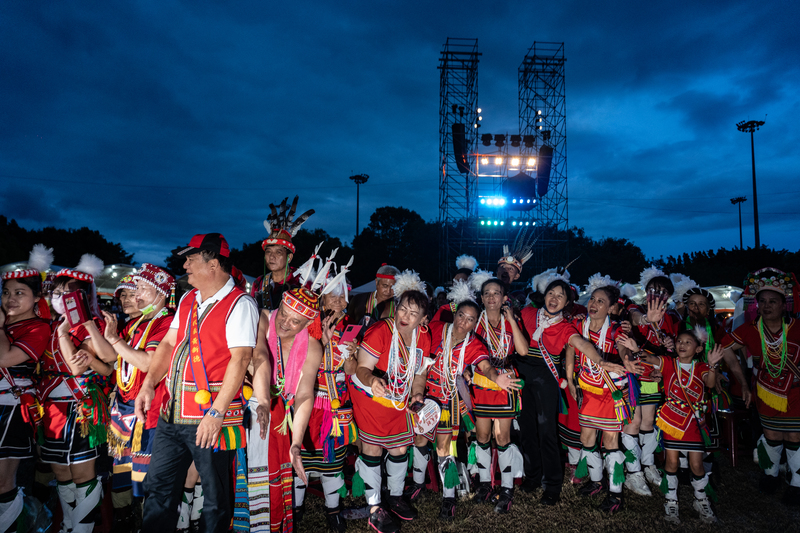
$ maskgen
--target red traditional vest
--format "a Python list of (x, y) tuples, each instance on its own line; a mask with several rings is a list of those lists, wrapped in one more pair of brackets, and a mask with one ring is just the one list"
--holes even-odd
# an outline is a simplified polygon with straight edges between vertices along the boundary
[[(202, 408), (195, 400), (195, 395), (198, 389), (193, 375), (191, 360), (189, 356), (190, 320), (193, 305), (196, 300), (197, 289), (194, 289), (182, 299), (179, 309), (179, 324), (176, 343), (167, 377), (167, 389), (171, 400), (165, 404), (165, 412), (161, 414), (168, 420), (171, 409), (175, 424), (198, 425), (204, 416)], [(234, 287), (232, 291), (220, 300), (211, 304), (198, 318), (200, 343), (202, 347), (202, 357), (213, 402), (222, 386), (224, 375), (231, 358), (231, 354), (227, 344), (226, 323), (235, 305), (246, 293)], [(241, 384), (238, 393), (234, 398), (224, 416), (223, 427), (218, 444), (221, 449), (236, 449), (244, 446), (244, 436), (243, 419), (245, 408)], [(225, 428), (235, 430), (226, 432)]]

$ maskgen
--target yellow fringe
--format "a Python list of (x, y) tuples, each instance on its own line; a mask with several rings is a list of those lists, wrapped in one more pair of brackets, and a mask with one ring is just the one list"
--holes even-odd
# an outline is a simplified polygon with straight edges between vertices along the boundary
[(674, 427), (667, 424), (661, 418), (657, 418), (656, 425), (663, 431), (678, 440), (682, 439), (685, 433), (685, 432), (681, 431)]
[(133, 436), (131, 448), (132, 453), (141, 452), (141, 443), (144, 425), (144, 424), (137, 420), (134, 426)]
[(450, 420), (450, 410), (448, 409), (441, 409), (440, 421), (445, 422), (449, 422)]
[(373, 396), (373, 400), (377, 401), (380, 404), (386, 407), (393, 408), (401, 407), (399, 402), (395, 402), (391, 400), (381, 397)]
[(766, 389), (759, 383), (757, 383), (757, 396), (768, 406), (781, 412), (788, 412), (788, 398), (779, 396)]
[(489, 379), (483, 375), (479, 373), (475, 373), (473, 376), (473, 385), (489, 390), (495, 390), (497, 391), (502, 390), (497, 384)]
[(342, 436), (342, 432), (340, 424), (337, 417), (334, 414), (333, 418), (331, 436), (334, 437), (338, 437)]
[(450, 453), (453, 457), (457, 458), (457, 449), (456, 440), (451, 440), (450, 447)]
[(593, 393), (597, 395), (603, 395), (603, 388), (599, 388), (591, 385), (587, 383), (582, 379), (580, 377), (578, 382), (581, 389)]

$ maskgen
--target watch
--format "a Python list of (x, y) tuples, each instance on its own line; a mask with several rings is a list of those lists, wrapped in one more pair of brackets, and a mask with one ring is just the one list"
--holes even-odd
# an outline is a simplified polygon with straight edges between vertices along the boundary
[(220, 412), (213, 408), (212, 408), (206, 413), (213, 418), (217, 418), (220, 419), (224, 418), (224, 415), (220, 413)]

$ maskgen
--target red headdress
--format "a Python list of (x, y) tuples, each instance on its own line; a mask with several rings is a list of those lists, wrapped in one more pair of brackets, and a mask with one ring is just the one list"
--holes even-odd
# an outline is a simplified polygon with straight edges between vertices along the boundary
[[(7, 272), (2, 274), (2, 281), (34, 277), (39, 278), (43, 283), (53, 260), (53, 248), (47, 248), (42, 244), (36, 244), (31, 251), (26, 269)], [(37, 315), (45, 319), (50, 319), (51, 317), (47, 302), (43, 296), (38, 301), (35, 311)]]

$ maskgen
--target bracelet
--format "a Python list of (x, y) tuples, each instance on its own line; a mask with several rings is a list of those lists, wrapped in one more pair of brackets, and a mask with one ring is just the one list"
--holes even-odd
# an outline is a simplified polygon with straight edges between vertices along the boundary
[(111, 342), (111, 346), (115, 346), (116, 344), (122, 340), (122, 338), (120, 337), (118, 337), (117, 340), (115, 340), (112, 344)]

